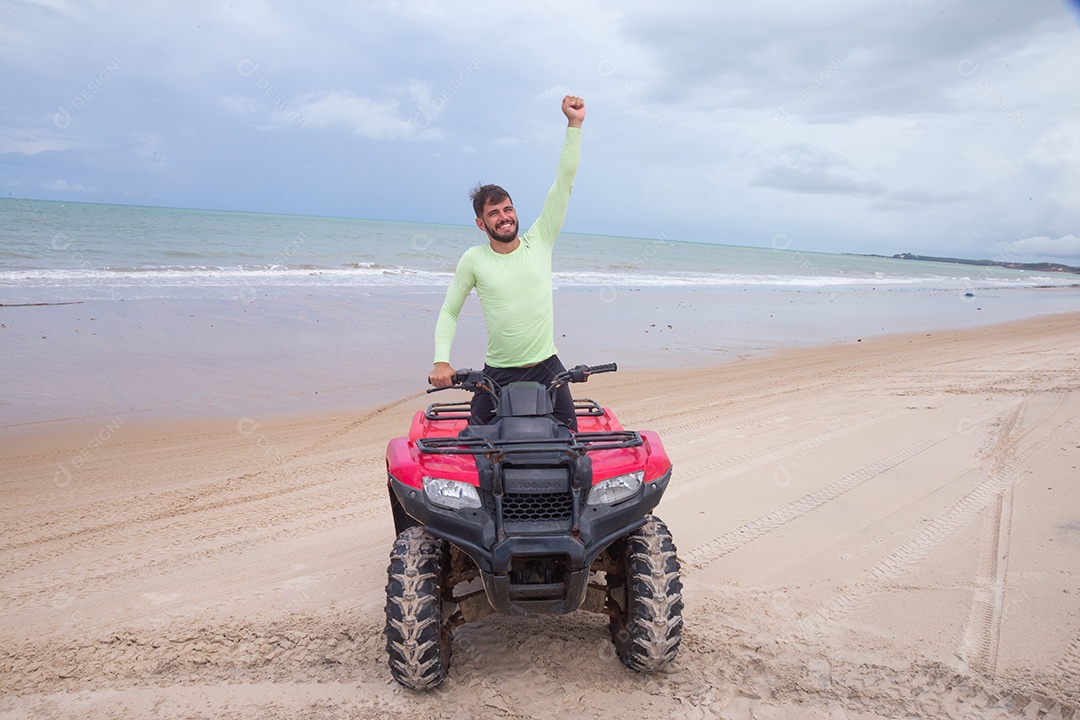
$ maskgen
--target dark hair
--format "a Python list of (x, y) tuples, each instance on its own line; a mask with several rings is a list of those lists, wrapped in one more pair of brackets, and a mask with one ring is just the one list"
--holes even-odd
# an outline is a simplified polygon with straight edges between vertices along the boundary
[(481, 218), (485, 205), (492, 203), (498, 203), (504, 199), (512, 201), (511, 197), (504, 189), (499, 186), (491, 184), (483, 185), (478, 185), (471, 190), (470, 197), (476, 217)]

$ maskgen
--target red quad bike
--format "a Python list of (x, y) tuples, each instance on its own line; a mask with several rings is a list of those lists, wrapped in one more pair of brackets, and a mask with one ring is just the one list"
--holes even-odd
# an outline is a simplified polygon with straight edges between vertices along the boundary
[(651, 514), (671, 478), (671, 463), (654, 432), (624, 430), (611, 411), (590, 400), (575, 400), (578, 433), (552, 418), (554, 390), (569, 382), (585, 382), (590, 375), (617, 370), (613, 365), (578, 366), (557, 376), (549, 388), (525, 381), (499, 388), (479, 371), (458, 370), (451, 388), (490, 393), (497, 400), (495, 420), (485, 425), (468, 425), (469, 403), (435, 403), (414, 416), (408, 436), (390, 440), (386, 453), (390, 502), (397, 534), (388, 569), (385, 633), (391, 674), (403, 686), (417, 690), (435, 688), (447, 678), (451, 656), (451, 638), (454, 628), (492, 614), (566, 614), (579, 609), (608, 615), (616, 653), (625, 665), (637, 671), (655, 671), (675, 659), (681, 640), (683, 601), (676, 549), (666, 525)]

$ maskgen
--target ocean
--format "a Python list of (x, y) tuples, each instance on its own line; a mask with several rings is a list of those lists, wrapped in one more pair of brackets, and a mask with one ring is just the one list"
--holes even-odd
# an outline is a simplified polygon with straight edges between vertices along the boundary
[[(366, 408), (423, 393), (431, 365), (435, 319), (458, 257), (468, 247), (485, 241), (475, 227), (21, 200), (0, 199), (0, 430), (20, 434), (61, 422), (98, 423), (143, 416), (253, 418), (300, 412)], [(1080, 309), (1078, 276), (952, 264), (813, 252), (780, 235), (766, 248), (563, 233), (554, 260), (556, 346), (566, 365), (616, 362), (623, 371), (716, 366), (785, 349), (826, 344), (872, 342), (899, 333), (972, 327)], [(471, 296), (462, 311), (451, 359), (457, 368), (483, 365), (486, 332), (478, 302)]]
[[(5, 303), (128, 298), (222, 298), (287, 293), (307, 288), (378, 288), (412, 292), (442, 292), (449, 282), (457, 259), (466, 248), (485, 241), (475, 227), (385, 221), (21, 200), (0, 199), (0, 297)], [(678, 241), (665, 238), (632, 238), (564, 233), (560, 238), (553, 269), (557, 288), (787, 288), (826, 294), (844, 288), (883, 286), (973, 292), (987, 289), (1068, 286), (1080, 281), (1076, 276), (954, 264), (814, 252), (780, 234), (765, 248)]]

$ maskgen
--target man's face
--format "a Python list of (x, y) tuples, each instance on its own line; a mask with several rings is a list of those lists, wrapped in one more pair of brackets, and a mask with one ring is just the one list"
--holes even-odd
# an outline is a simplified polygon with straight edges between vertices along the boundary
[(509, 198), (505, 198), (498, 202), (486, 204), (481, 218), (477, 218), (477, 224), (493, 240), (504, 243), (511, 243), (517, 238), (518, 228), (518, 223), (515, 210)]

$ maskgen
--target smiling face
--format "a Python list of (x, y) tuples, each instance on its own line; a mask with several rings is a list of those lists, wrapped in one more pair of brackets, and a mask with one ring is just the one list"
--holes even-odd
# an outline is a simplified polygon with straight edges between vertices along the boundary
[(512, 243), (517, 239), (518, 223), (514, 207), (509, 197), (505, 197), (498, 201), (485, 204), (481, 216), (476, 218), (477, 225), (480, 229), (485, 231), (491, 240), (499, 243), (508, 244)]

